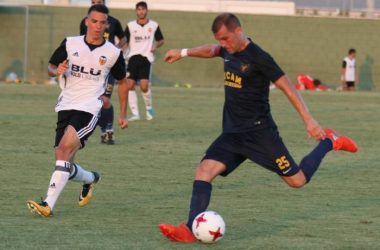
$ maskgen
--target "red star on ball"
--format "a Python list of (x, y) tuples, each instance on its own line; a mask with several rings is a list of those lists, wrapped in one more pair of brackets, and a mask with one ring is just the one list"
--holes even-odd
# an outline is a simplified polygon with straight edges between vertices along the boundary
[(204, 214), (203, 214), (196, 219), (197, 225), (196, 223), (196, 228), (198, 228), (200, 223), (203, 222), (207, 222), (207, 220), (203, 218), (204, 216)]
[(220, 226), (217, 231), (213, 232), (214, 231), (209, 231), (210, 235), (212, 235), (214, 237), (213, 240), (214, 241), (215, 241), (219, 238), (223, 236), (224, 235), (220, 233)]

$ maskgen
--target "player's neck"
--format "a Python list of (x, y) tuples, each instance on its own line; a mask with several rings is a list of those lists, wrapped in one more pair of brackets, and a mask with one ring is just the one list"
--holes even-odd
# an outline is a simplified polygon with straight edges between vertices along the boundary
[(250, 40), (245, 37), (241, 38), (243, 39), (240, 47), (239, 48), (237, 52), (241, 52), (242, 51), (247, 47), (250, 42)]
[(137, 23), (141, 25), (144, 25), (148, 23), (149, 19), (145, 18), (143, 19), (137, 19)]
[(86, 35), (86, 41), (88, 44), (95, 45), (99, 45), (103, 43), (104, 42), (104, 38), (103, 37), (99, 38), (94, 38), (88, 35)]

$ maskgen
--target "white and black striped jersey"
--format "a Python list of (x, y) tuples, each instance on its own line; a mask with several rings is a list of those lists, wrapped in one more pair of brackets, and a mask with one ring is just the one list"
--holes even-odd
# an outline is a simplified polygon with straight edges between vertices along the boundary
[(129, 44), (129, 52), (127, 56), (127, 60), (135, 55), (141, 55), (147, 58), (151, 64), (154, 62), (154, 56), (152, 52), (149, 52), (152, 48), (154, 40), (159, 41), (164, 39), (159, 27), (158, 23), (150, 19), (147, 24), (141, 25), (136, 20), (128, 23), (125, 32), (126, 37)]
[(86, 42), (85, 36), (77, 36), (75, 37), (67, 37), (53, 54), (49, 62), (50, 63), (57, 66), (65, 60), (68, 60), (69, 68), (64, 75), (60, 77), (60, 86), (62, 91), (59, 97), (55, 110), (57, 112), (64, 110), (78, 110), (88, 112), (97, 116), (102, 106), (102, 100), (100, 96), (104, 93), (110, 72), (118, 80), (122, 79), (126, 76), (125, 67), (125, 63), (121, 51), (112, 44), (105, 40), (101, 45), (92, 45)]
[(350, 82), (355, 81), (355, 72), (356, 62), (355, 58), (350, 59), (349, 57), (345, 57), (343, 61), (343, 63), (342, 67), (345, 68), (345, 80)]

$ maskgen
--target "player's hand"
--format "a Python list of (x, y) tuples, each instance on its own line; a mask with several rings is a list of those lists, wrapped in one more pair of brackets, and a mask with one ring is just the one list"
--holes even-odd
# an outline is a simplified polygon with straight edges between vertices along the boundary
[(69, 67), (68, 62), (66, 59), (65, 61), (59, 64), (57, 68), (57, 73), (56, 71), (57, 76), (60, 75), (64, 75), (66, 71)]
[(305, 124), (308, 134), (308, 139), (314, 138), (317, 141), (324, 140), (326, 136), (324, 131), (322, 127), (313, 119), (310, 120), (310, 121)]
[(165, 62), (172, 63), (176, 61), (181, 59), (182, 58), (181, 55), (181, 50), (171, 50), (167, 52), (164, 59)]
[(125, 117), (120, 117), (119, 120), (119, 124), (121, 129), (126, 129), (129, 125)]
[(153, 45), (151, 50), (150, 51), (151, 53), (152, 51), (152, 53), (156, 51), (157, 47), (154, 45)]

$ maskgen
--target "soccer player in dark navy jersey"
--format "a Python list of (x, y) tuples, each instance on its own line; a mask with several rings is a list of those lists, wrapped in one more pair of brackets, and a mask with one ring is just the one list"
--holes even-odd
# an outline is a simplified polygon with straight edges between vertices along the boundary
[[(113, 126), (114, 116), (114, 111), (113, 106), (110, 100), (112, 94), (115, 81), (114, 77), (111, 73), (108, 79), (106, 90), (102, 96), (103, 103), (103, 107), (101, 111), (101, 115), (99, 119), (99, 125), (102, 131), (101, 140), (101, 144), (113, 145), (115, 142)], [(119, 20), (111, 16), (108, 16), (106, 28), (102, 36), (111, 43), (115, 44), (116, 40), (116, 36), (119, 40), (118, 45), (114, 45), (118, 48), (121, 48), (126, 42), (126, 38), (123, 29)], [(86, 17), (80, 22), (80, 35), (85, 35), (87, 31), (87, 27), (85, 23)], [(105, 5), (105, 0), (91, 0), (92, 5), (100, 4)]]
[[(164, 235), (171, 240), (182, 242), (195, 242), (196, 240), (191, 230), (193, 221), (196, 216), (206, 210), (209, 204), (212, 190), (211, 181), (219, 175), (226, 176), (232, 172), (247, 159), (279, 175), (290, 187), (299, 188), (307, 184), (318, 168), (324, 156), (331, 150), (357, 151), (357, 147), (353, 141), (347, 137), (341, 135), (330, 129), (324, 129), (313, 119), (302, 99), (288, 78), (271, 56), (243, 34), (240, 22), (236, 16), (230, 13), (223, 13), (216, 17), (212, 25), (212, 32), (221, 45), (204, 45), (196, 48), (177, 50), (170, 50), (165, 57), (165, 62), (172, 63), (186, 56), (209, 58), (218, 56), (224, 59), (224, 75), (225, 97), (223, 116), (223, 133), (211, 144), (196, 171), (189, 213), (188, 222), (179, 226), (162, 224), (158, 227)], [(292, 158), (282, 140), (270, 112), (269, 97), (269, 87), (271, 81), (282, 90), (299, 113), (305, 124), (309, 139), (313, 137), (319, 143), (308, 155), (304, 157), (299, 165)]]

